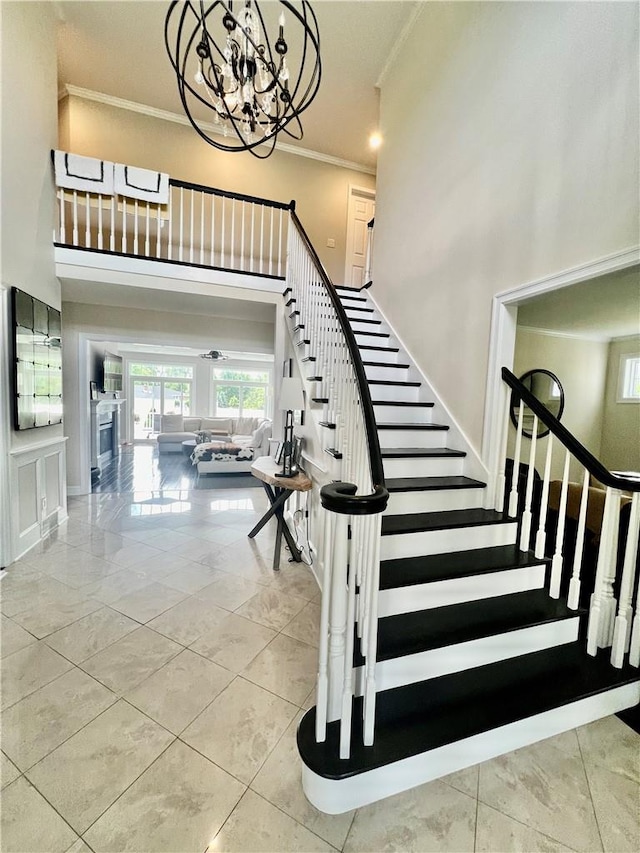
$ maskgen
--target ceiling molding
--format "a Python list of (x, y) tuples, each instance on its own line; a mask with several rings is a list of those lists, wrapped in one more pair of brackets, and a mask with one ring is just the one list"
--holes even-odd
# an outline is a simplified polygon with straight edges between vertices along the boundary
[(560, 331), (530, 326), (517, 323), (517, 330), (529, 332), (544, 336), (551, 337), (603, 343), (608, 343), (614, 337), (608, 334), (595, 334)]
[(375, 84), (376, 88), (381, 89), (385, 82), (387, 77), (411, 31), (416, 22), (424, 10), (426, 3), (422, 2), (416, 2), (412, 11), (408, 19), (394, 43)]
[[(185, 116), (165, 110), (76, 86), (67, 83), (59, 93), (59, 100), (67, 96), (71, 96), (141, 114), (150, 117), (190, 127), (191, 123)], [(346, 160), (316, 151), (283, 143), (277, 142), (275, 147), (277, 151), (302, 157), (326, 163), (330, 165), (370, 175), (376, 176), (376, 169), (353, 161)], [(200, 122), (199, 126), (205, 130), (223, 135), (219, 127), (212, 123)]]

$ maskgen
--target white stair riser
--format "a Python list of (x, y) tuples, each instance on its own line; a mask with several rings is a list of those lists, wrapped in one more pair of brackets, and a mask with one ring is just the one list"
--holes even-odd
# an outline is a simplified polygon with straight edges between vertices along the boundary
[[(409, 423), (431, 423), (432, 419), (432, 407), (423, 407), (374, 405), (374, 414), (378, 422)], [(376, 393), (376, 399), (380, 399), (377, 395), (377, 390), (371, 388), (372, 396)]]
[[(379, 662), (376, 666), (376, 690), (382, 691), (482, 666), (573, 642), (578, 639), (579, 618), (573, 618), (480, 638), (471, 641)], [(357, 695), (362, 695), (364, 666), (356, 669), (356, 683), (359, 687)]]
[(390, 364), (385, 366), (378, 366), (364, 365), (366, 377), (370, 380), (373, 379), (399, 381), (407, 381), (409, 377), (409, 372), (408, 368), (400, 368)]
[(372, 361), (383, 362), (389, 364), (394, 364), (399, 361), (406, 363), (406, 358), (399, 358), (400, 354), (399, 352), (379, 350), (371, 350), (360, 347), (360, 354), (363, 361)]
[(396, 515), (464, 509), (482, 508), (486, 489), (478, 488), (468, 488), (466, 489), (449, 489), (390, 493), (389, 501), (386, 509), (383, 514), (388, 515)]
[(358, 808), (525, 746), (634, 706), (640, 701), (640, 683), (635, 683), (613, 689), (509, 724), (376, 769), (339, 780), (326, 779), (317, 775), (303, 763), (302, 783), (306, 797), (317, 809), (329, 814), (339, 814)]
[(370, 396), (380, 401), (417, 402), (420, 386), (380, 385), (369, 385)]
[(533, 567), (512, 569), (391, 589), (381, 590), (379, 594), (379, 618), (383, 617), (452, 605), (489, 598), (543, 588), (545, 577), (545, 565), (541, 564)]
[(517, 523), (513, 523), (493, 524), (437, 530), (432, 530), (390, 535), (381, 536), (380, 560), (446, 553), (515, 544), (517, 532)]
[[(388, 330), (384, 325), (370, 322), (363, 322), (363, 318), (350, 317), (349, 319), (352, 329), (356, 334), (359, 332), (387, 332)], [(375, 319), (369, 315), (368, 315), (366, 319)]]
[[(395, 346), (392, 339), (387, 337), (379, 337), (375, 335), (360, 333), (354, 330), (357, 345), (360, 347), (362, 345), (385, 346)], [(372, 329), (368, 331), (378, 332), (378, 329)]]
[(357, 297), (353, 297), (340, 294), (340, 300), (343, 306), (346, 310), (353, 306), (361, 308), (372, 307), (365, 302), (361, 301), (358, 297), (365, 296), (366, 299), (366, 294), (360, 293)]
[(395, 459), (387, 458), (383, 459), (384, 474), (386, 478), (448, 476), (463, 475), (464, 457), (412, 457)]
[(392, 430), (378, 430), (379, 443), (381, 448), (408, 448), (412, 447), (431, 448), (444, 448), (447, 446), (448, 430), (426, 430), (394, 429)]

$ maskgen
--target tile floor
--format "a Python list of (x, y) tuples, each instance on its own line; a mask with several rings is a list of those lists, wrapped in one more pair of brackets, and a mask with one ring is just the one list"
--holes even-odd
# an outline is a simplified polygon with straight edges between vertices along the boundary
[(304, 709), (312, 704), (319, 592), (306, 566), (284, 564), (278, 576), (271, 571), (272, 532), (266, 529), (252, 542), (245, 535), (267, 506), (260, 489), (223, 490), (93, 496), (70, 500), (69, 520), (52, 538), (5, 571), (0, 583), (2, 659), (2, 851), (97, 851), (330, 851), (634, 851), (640, 849), (640, 736), (613, 716), (343, 816), (324, 816), (309, 805), (301, 791), (294, 731)]

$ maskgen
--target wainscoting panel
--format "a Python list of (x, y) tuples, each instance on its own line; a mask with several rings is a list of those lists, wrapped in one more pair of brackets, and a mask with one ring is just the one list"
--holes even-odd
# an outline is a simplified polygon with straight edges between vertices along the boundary
[(15, 448), (10, 452), (11, 464), (11, 505), (14, 509), (12, 520), (11, 558), (16, 561), (41, 540), (47, 534), (67, 518), (66, 481), (66, 437), (60, 437), (23, 448)]

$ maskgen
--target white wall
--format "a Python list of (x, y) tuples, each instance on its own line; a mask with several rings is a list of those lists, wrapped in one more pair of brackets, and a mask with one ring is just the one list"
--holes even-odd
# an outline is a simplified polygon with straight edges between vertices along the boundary
[(380, 92), (383, 144), (379, 154), (373, 289), (377, 301), (477, 449), (481, 446), (492, 296), (501, 291), (638, 244), (638, 6), (633, 3), (426, 3)]
[[(60, 145), (75, 153), (164, 171), (174, 178), (288, 203), (293, 198), (297, 203), (297, 213), (329, 274), (338, 285), (343, 281), (346, 246), (347, 212), (349, 183), (374, 189), (376, 180), (373, 176), (298, 156), (277, 151), (264, 162), (246, 153), (224, 153), (205, 143), (191, 128), (118, 108), (70, 96), (61, 102), (60, 116), (61, 122)], [(327, 248), (327, 238), (334, 238), (335, 248)]]
[[(609, 345), (605, 342), (542, 333), (518, 326), (517, 330), (513, 372), (519, 377), (526, 371), (538, 368), (547, 369), (558, 377), (565, 393), (565, 407), (561, 419), (562, 424), (597, 458), (601, 458), (601, 442), (604, 413), (605, 386)], [(552, 479), (562, 479), (564, 454), (556, 442), (552, 463)], [(536, 456), (536, 468), (542, 476), (547, 448), (547, 437), (537, 441)], [(523, 440), (521, 461), (528, 463), (530, 444), (528, 440)], [(580, 479), (582, 470), (578, 465), (570, 471), (572, 480)], [(511, 456), (513, 451), (515, 428), (511, 427), (509, 449)]]
[[(46, 516), (41, 499), (49, 493), (46, 479), (50, 473), (57, 478), (57, 470), (46, 461), (48, 451), (33, 450), (45, 441), (62, 439), (62, 425), (14, 433), (7, 423), (9, 390), (6, 386), (9, 367), (9, 316), (6, 289), (14, 285), (56, 308), (60, 308), (60, 287), (54, 275), (52, 237), (54, 200), (49, 152), (57, 143), (57, 88), (55, 14), (54, 4), (46, 2), (1, 2), (0, 7), (1, 48), (1, 94), (3, 109), (1, 132), (1, 283), (5, 328), (0, 330), (0, 392), (6, 397), (0, 411), (4, 421), (0, 434), (0, 500), (3, 522), (0, 526), (0, 566), (38, 539)], [(36, 470), (39, 470), (42, 493), (38, 492)], [(7, 452), (13, 452), (10, 473)], [(52, 505), (48, 508), (53, 514), (57, 508)], [(58, 443), (62, 455), (65, 448)], [(15, 476), (19, 462), (19, 476)]]
[[(63, 368), (65, 379), (65, 429), (68, 436), (67, 475), (70, 493), (81, 493), (86, 466), (86, 441), (81, 429), (81, 422), (87, 419), (89, 406), (87, 365), (88, 341), (122, 341), (120, 352), (126, 350), (126, 342), (149, 343), (171, 345), (205, 346), (213, 339), (221, 350), (274, 353), (275, 326), (271, 323), (228, 317), (180, 313), (65, 302), (63, 306)], [(202, 376), (199, 372), (195, 380), (202, 386)], [(199, 399), (197, 404), (208, 402)]]
[(640, 335), (611, 341), (609, 346), (602, 441), (602, 462), (611, 470), (640, 471), (640, 402), (618, 402), (618, 386), (620, 359), (622, 354), (640, 353)]

